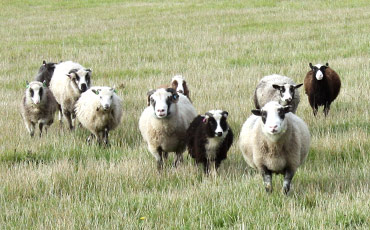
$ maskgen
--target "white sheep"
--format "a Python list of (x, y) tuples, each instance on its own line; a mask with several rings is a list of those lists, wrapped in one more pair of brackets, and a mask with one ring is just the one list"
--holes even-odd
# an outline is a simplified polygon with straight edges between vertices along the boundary
[(302, 86), (303, 84), (296, 85), (292, 79), (288, 77), (275, 74), (263, 77), (265, 78), (261, 79), (256, 88), (254, 96), (254, 104), (257, 109), (261, 109), (267, 102), (272, 101), (276, 101), (283, 105), (292, 105), (292, 112), (295, 113), (297, 109), (300, 99), (298, 88)]
[(82, 125), (84, 127), (89, 130), (92, 134), (87, 140), (89, 144), (92, 137), (95, 137), (100, 145), (102, 140), (104, 140), (105, 145), (109, 145), (108, 138), (108, 132), (114, 129), (120, 124), (122, 116), (122, 101), (118, 95), (115, 92), (114, 88), (108, 87), (91, 87), (90, 89), (83, 93), (79, 99), (76, 104), (76, 109), (75, 109), (77, 118)]
[(176, 152), (176, 158), (174, 164), (176, 167), (182, 160), (182, 154), (186, 147), (186, 132), (192, 120), (196, 117), (197, 113), (194, 107), (186, 96), (179, 94), (172, 88), (159, 88), (161, 89), (153, 90), (148, 92), (148, 106), (142, 113), (139, 120), (139, 128), (144, 140), (148, 143), (148, 148), (157, 161), (158, 171), (163, 167), (163, 158), (167, 157), (168, 152)]
[(85, 68), (79, 64), (71, 61), (65, 61), (67, 62), (62, 62), (56, 65), (53, 75), (50, 82), (50, 89), (53, 93), (59, 105), (59, 119), (61, 123), (63, 114), (68, 122), (70, 128), (72, 131), (74, 122), (75, 114), (74, 110), (75, 104), (79, 98), (81, 94), (90, 88), (91, 80), (91, 70)]
[(42, 130), (44, 126), (47, 133), (47, 128), (53, 123), (54, 115), (58, 107), (58, 105), (52, 93), (46, 86), (46, 81), (43, 83), (36, 81), (34, 81), (30, 83), (27, 82), (27, 88), (24, 96), (22, 100), (21, 109), (21, 114), (23, 118), (26, 127), (31, 137), (34, 137), (35, 125), (38, 124), (40, 132), (40, 137), (42, 134)]
[(286, 195), (289, 191), (291, 181), (297, 169), (304, 161), (309, 151), (310, 139), (310, 134), (307, 126), (303, 120), (294, 114), (289, 112), (291, 106), (283, 106), (273, 100), (265, 105), (262, 109), (252, 110), (253, 115), (250, 116), (244, 124), (240, 133), (239, 146), (248, 165), (256, 169), (262, 174), (267, 193), (272, 191), (272, 173), (284, 174), (284, 179), (283, 188)]

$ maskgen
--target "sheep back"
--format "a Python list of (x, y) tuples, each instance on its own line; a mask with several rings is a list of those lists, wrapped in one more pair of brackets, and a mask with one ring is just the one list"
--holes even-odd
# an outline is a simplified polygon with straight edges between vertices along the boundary
[(70, 87), (71, 79), (67, 75), (71, 69), (84, 69), (80, 64), (70, 61), (65, 61), (67, 62), (62, 62), (56, 65), (53, 75), (50, 82), (50, 89), (53, 93), (57, 102), (66, 110), (70, 112), (74, 111), (75, 104), (80, 96), (80, 92), (73, 91)]
[(109, 111), (104, 111), (101, 107), (99, 96), (94, 93), (90, 89), (83, 93), (76, 103), (75, 108), (77, 118), (82, 125), (91, 132), (95, 134), (105, 130), (106, 127), (109, 130), (113, 130), (120, 124), (122, 116), (122, 100), (113, 92), (113, 98), (111, 108)]
[(287, 120), (287, 130), (276, 143), (272, 142), (263, 134), (262, 129), (263, 123), (260, 117), (254, 115), (250, 116), (244, 124), (241, 131), (239, 142), (239, 146), (248, 165), (253, 168), (257, 169), (261, 172), (263, 167), (266, 167), (273, 172), (278, 173), (283, 173), (287, 167), (294, 171), (303, 163), (307, 156), (309, 150), (310, 140), (310, 134), (307, 126), (304, 121), (293, 113), (288, 113), (285, 117)]
[[(270, 101), (275, 101), (279, 102), (281, 97), (280, 94), (279, 90), (274, 89), (272, 85), (275, 84), (279, 85), (290, 84), (295, 85), (295, 82), (290, 78), (285, 76), (274, 74), (273, 75), (269, 75), (262, 78), (258, 84), (255, 91), (254, 96), (254, 102), (255, 106), (257, 109), (261, 109), (264, 105)], [(295, 113), (297, 108), (300, 101), (299, 89), (295, 89), (294, 97), (291, 104), (292, 104), (292, 112)]]
[(329, 67), (327, 67), (325, 71), (325, 75), (326, 77), (319, 81), (313, 76), (313, 70), (309, 70), (304, 80), (304, 84), (305, 92), (308, 96), (309, 101), (312, 107), (315, 103), (319, 106), (325, 105), (328, 101), (330, 105), (330, 103), (336, 99), (340, 91), (341, 86), (341, 82), (338, 74), (334, 70)]
[(160, 146), (164, 152), (184, 152), (186, 145), (186, 131), (192, 121), (196, 115), (195, 109), (188, 99), (183, 95), (179, 94), (179, 101), (171, 106), (176, 106), (176, 111), (171, 117), (164, 119), (159, 119), (155, 117), (154, 112), (152, 106), (148, 106), (143, 112), (140, 117), (139, 122), (139, 128), (144, 140), (148, 143), (149, 149), (155, 150)]
[[(208, 159), (206, 153), (206, 145), (208, 142), (208, 134), (207, 136), (205, 125), (203, 121), (204, 116), (198, 115), (192, 122), (189, 127), (186, 134), (187, 140), (186, 140), (188, 148), (189, 154), (192, 158), (194, 158), (197, 163), (206, 163)], [(217, 150), (216, 155), (214, 160), (219, 163), (223, 160), (227, 158), (227, 153), (233, 142), (233, 133), (230, 127), (229, 127), (227, 135), (225, 137), (219, 145)]]

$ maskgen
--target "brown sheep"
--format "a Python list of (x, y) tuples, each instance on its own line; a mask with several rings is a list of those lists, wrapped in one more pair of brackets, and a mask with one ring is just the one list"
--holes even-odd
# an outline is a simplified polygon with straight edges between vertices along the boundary
[(305, 93), (307, 94), (310, 105), (313, 109), (314, 117), (317, 114), (319, 106), (324, 106), (324, 113), (326, 117), (329, 112), (330, 108), (330, 104), (335, 100), (338, 95), (340, 91), (341, 86), (341, 82), (339, 76), (334, 70), (330, 68), (328, 63), (325, 65), (318, 64), (314, 66), (310, 62), (309, 65), (311, 69), (307, 74), (305, 78), (304, 83)]

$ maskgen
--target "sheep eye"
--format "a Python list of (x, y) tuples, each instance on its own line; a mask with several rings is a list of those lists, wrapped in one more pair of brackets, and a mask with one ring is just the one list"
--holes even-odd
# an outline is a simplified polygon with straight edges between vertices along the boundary
[(80, 79), (80, 78), (77, 74), (76, 76), (76, 80), (79, 81)]
[(41, 88), (40, 87), (39, 94), (40, 98), (41, 98), (43, 93), (43, 89)]
[(30, 90), (30, 94), (32, 98), (34, 96), (34, 92), (31, 88)]
[(100, 96), (100, 99), (102, 99), (102, 96)]
[(113, 96), (111, 96), (110, 99), (113, 99)]
[(154, 99), (152, 98), (150, 98), (150, 102), (153, 103), (154, 103)]

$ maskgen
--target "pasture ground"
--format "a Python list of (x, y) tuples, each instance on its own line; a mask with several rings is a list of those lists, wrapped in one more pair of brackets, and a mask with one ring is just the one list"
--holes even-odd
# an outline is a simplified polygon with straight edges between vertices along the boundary
[[(369, 189), (370, 63), (370, 6), (368, 0), (298, 1), (249, 0), (245, 1), (120, 1), (116, 0), (98, 1), (42, 1), (2, 0), (0, 4), (0, 76), (1, 80), (0, 125), (0, 229), (369, 229), (370, 203)], [(282, 176), (273, 176), (274, 190), (270, 195), (265, 193), (261, 177), (247, 166), (237, 146), (237, 141), (242, 124), (251, 113), (253, 91), (259, 79), (268, 74), (277, 73), (292, 77), (298, 83), (303, 82), (309, 63), (328, 63), (342, 78), (342, 90), (337, 100), (333, 103), (329, 116), (325, 119), (321, 110), (318, 117), (314, 118), (302, 88), (298, 115), (308, 123), (312, 136), (311, 150), (305, 164), (297, 171), (290, 194), (285, 197), (282, 192)], [(93, 70), (93, 85), (117, 85), (118, 93), (124, 100), (124, 119), (119, 128), (110, 134), (112, 146), (108, 149), (85, 145), (87, 131), (79, 129), (72, 133), (66, 130), (60, 131), (56, 120), (46, 136), (30, 139), (19, 114), (19, 106), (25, 87), (25, 81), (33, 79), (42, 61), (74, 60)], [(154, 158), (149, 154), (138, 130), (138, 119), (146, 104), (146, 91), (167, 82), (177, 73), (183, 74), (188, 82), (195, 107), (201, 113), (211, 109), (219, 108), (229, 111), (229, 121), (236, 138), (228, 158), (222, 165), (216, 178), (202, 176), (202, 168), (197, 168), (185, 152), (185, 163), (177, 169), (172, 168), (169, 161), (161, 174), (157, 173)]]

